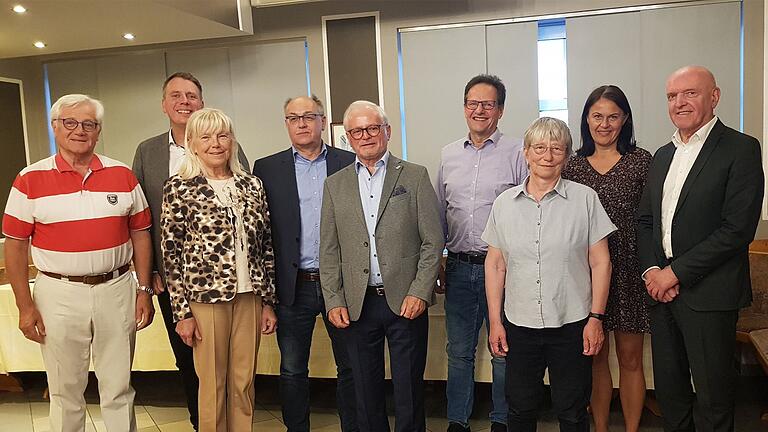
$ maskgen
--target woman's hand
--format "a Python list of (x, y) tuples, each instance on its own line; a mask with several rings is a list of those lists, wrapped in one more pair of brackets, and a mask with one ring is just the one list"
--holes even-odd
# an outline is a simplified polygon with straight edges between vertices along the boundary
[(508, 347), (506, 333), (504, 326), (500, 323), (491, 322), (488, 340), (490, 350), (493, 356), (498, 357), (505, 357), (508, 351)]
[(604, 340), (603, 322), (595, 318), (589, 317), (583, 331), (583, 355), (593, 356), (598, 354), (602, 347)]
[(273, 308), (270, 306), (265, 304), (262, 306), (261, 321), (261, 330), (262, 334), (267, 335), (271, 334), (275, 332), (277, 328), (277, 318)]
[(195, 340), (202, 340), (202, 338), (198, 328), (194, 317), (190, 318), (184, 319), (176, 323), (176, 331), (177, 333), (185, 344), (193, 348)]

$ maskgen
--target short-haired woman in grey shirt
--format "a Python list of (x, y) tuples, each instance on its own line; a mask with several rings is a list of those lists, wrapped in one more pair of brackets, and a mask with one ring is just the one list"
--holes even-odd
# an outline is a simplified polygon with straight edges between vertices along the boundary
[(548, 368), (553, 407), (558, 416), (561, 431), (589, 431), (587, 407), (590, 398), (592, 357), (600, 351), (604, 340), (602, 327), (610, 282), (611, 268), (607, 236), (616, 230), (601, 204), (595, 191), (586, 186), (561, 178), (561, 173), (572, 151), (572, 140), (567, 125), (559, 119), (545, 117), (535, 120), (524, 135), (524, 153), (531, 172), (525, 182), (504, 192), (495, 201), (482, 239), (489, 244), (485, 265), (486, 289), (490, 321), (489, 341), (495, 355), (506, 356), (507, 393), (509, 406), (508, 430), (535, 430), (542, 398), (544, 373)]

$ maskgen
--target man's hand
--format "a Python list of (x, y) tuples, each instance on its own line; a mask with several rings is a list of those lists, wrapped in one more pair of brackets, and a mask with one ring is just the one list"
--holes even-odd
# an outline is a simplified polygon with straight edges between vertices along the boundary
[(446, 279), (445, 268), (442, 263), (439, 268), (438, 280), (433, 291), (437, 294), (444, 294), (446, 289), (445, 283)]
[(645, 275), (645, 282), (646, 288), (650, 296), (655, 300), (661, 302), (668, 302), (675, 298), (679, 292), (679, 282), (670, 265), (662, 269), (650, 269)]
[(350, 325), (350, 321), (347, 307), (337, 307), (332, 309), (328, 313), (328, 318), (331, 323), (338, 328), (345, 328)]
[(198, 328), (197, 329), (196, 321), (194, 317), (190, 318), (184, 319), (176, 323), (176, 331), (177, 333), (185, 344), (193, 348), (195, 340), (202, 340), (202, 338)]
[(152, 323), (154, 314), (154, 308), (151, 296), (147, 292), (139, 290), (136, 297), (135, 314), (135, 318), (137, 327), (137, 331), (147, 327)]
[(585, 326), (583, 332), (583, 354), (589, 356), (596, 356), (600, 351), (604, 341), (604, 334), (602, 321), (590, 317)]
[(497, 357), (505, 357), (508, 351), (508, 347), (506, 333), (503, 324), (491, 322), (488, 338), (489, 346), (492, 354)]
[(262, 307), (261, 322), (261, 330), (262, 334), (267, 335), (271, 334), (275, 332), (277, 328), (277, 318), (275, 313), (272, 307), (268, 305), (264, 304)]
[(19, 328), (25, 337), (28, 339), (38, 343), (43, 343), (45, 335), (45, 327), (41, 316), (38, 310), (34, 304), (33, 304), (28, 307), (19, 310)]
[(426, 309), (426, 302), (423, 300), (417, 297), (409, 295), (406, 295), (401, 306), (400, 315), (401, 316), (408, 319), (414, 319), (421, 315)]
[(159, 295), (161, 293), (165, 291), (165, 288), (161, 277), (159, 273), (154, 273), (152, 276), (152, 284), (153, 290), (155, 295)]

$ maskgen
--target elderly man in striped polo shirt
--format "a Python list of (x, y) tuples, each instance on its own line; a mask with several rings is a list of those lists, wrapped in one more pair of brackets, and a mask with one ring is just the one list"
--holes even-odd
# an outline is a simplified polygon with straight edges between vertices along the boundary
[[(58, 150), (57, 154), (28, 166), (19, 173), (11, 188), (3, 220), (7, 272), (19, 310), (19, 328), (27, 338), (40, 344), (50, 389), (50, 429), (56, 432), (85, 431), (85, 392), (91, 356), (99, 382), (101, 413), (108, 431), (137, 431), (133, 403), (135, 393), (129, 382), (136, 332), (150, 324), (154, 313), (150, 287), (151, 267), (150, 212), (142, 191), (130, 168), (120, 162), (93, 153), (101, 128), (104, 107), (99, 101), (84, 95), (73, 94), (61, 97), (51, 108), (50, 118)], [(30, 244), (33, 262), (39, 271), (33, 296), (30, 291), (27, 272)], [(139, 284), (128, 270), (132, 258)]]

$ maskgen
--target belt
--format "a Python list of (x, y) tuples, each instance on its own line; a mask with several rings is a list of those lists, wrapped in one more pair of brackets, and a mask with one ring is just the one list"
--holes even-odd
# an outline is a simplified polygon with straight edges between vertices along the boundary
[(73, 276), (63, 275), (56, 273), (41, 271), (45, 275), (50, 277), (56, 279), (93, 285), (101, 284), (125, 274), (130, 268), (129, 264), (125, 264), (117, 269), (107, 273), (95, 275), (77, 276)]
[(487, 254), (478, 252), (464, 253), (462, 252), (456, 253), (449, 251), (447, 256), (456, 260), (473, 264), (479, 265), (483, 265)]
[(376, 295), (379, 296), (383, 296), (385, 295), (384, 286), (382, 285), (368, 285), (366, 290), (366, 294)]
[(297, 273), (298, 280), (305, 281), (320, 282), (320, 277), (318, 270), (305, 270), (299, 269)]

